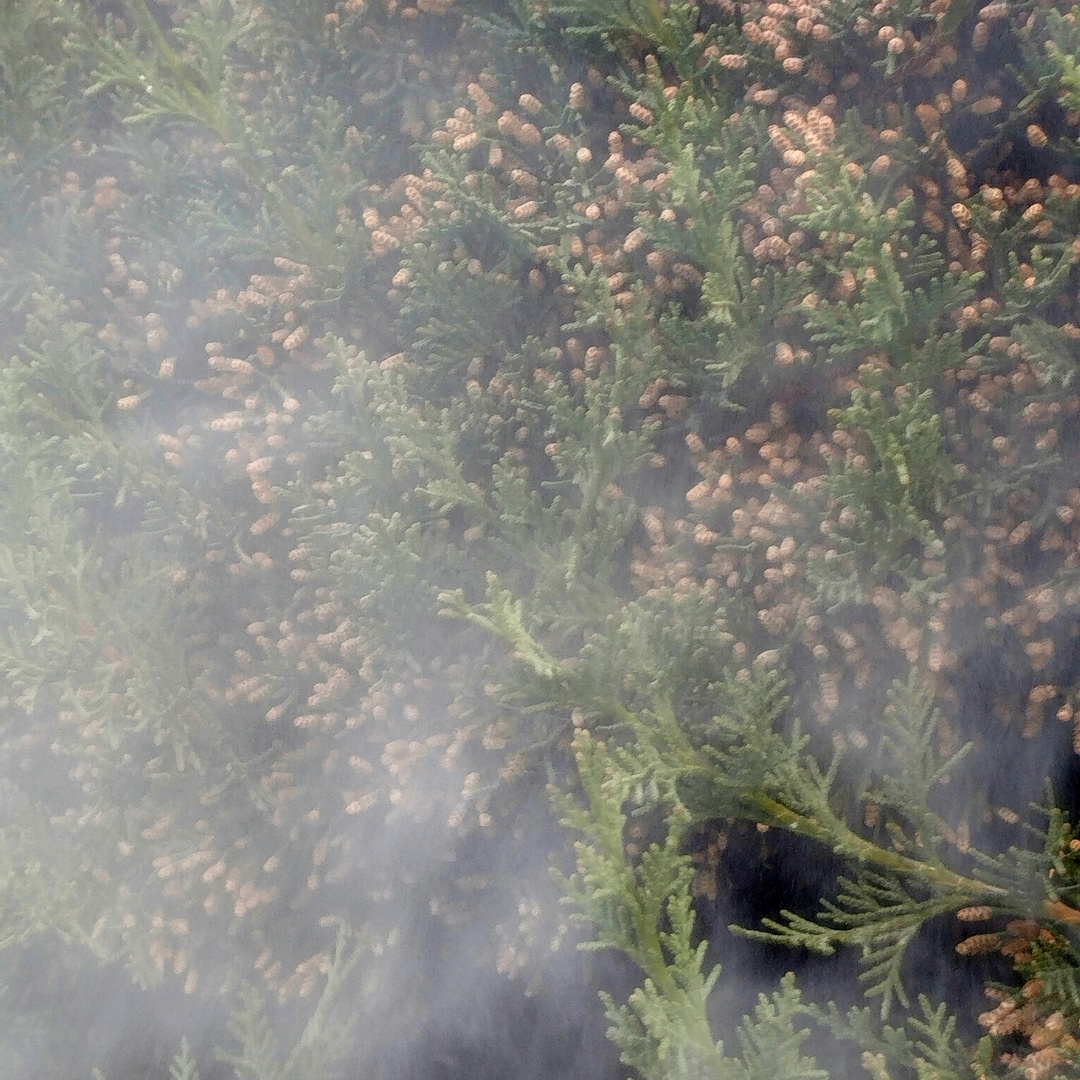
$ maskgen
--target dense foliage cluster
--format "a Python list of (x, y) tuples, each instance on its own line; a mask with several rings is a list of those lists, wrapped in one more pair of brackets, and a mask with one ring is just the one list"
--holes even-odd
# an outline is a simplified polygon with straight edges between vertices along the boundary
[[(281, 1079), (373, 1075), (429, 1021), (457, 939), (472, 962), (536, 991), (562, 942), (622, 953), (638, 988), (605, 995), (611, 1036), (624, 1064), (645, 1080), (703, 1077), (1042, 1080), (1080, 1075), (1080, 856), (1073, 746), (1080, 749), (1080, 385), (1080, 30), (1068, 5), (1032, 0), (575, 0), (16, 0), (0, 5), (0, 283), (4, 304), (0, 413), (0, 711), (3, 715), (0, 938), (8, 952), (3, 1075), (52, 1076), (102, 1063), (73, 1054), (49, 1009), (93, 992), (98, 969), (123, 971), (157, 1001), (200, 1001), (191, 1036), (157, 1075)], [(733, 843), (753, 865), (779, 858), (795, 882), (823, 859), (841, 875), (804, 909), (777, 911), (739, 931), (754, 941), (859, 957), (867, 1002), (849, 1011), (781, 981), (724, 1045), (706, 910), (730, 910)], [(985, 982), (989, 1002), (939, 1001), (905, 957), (932, 930)]]

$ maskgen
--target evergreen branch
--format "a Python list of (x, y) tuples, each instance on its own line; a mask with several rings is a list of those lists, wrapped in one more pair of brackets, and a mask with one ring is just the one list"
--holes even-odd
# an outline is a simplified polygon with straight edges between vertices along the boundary
[(563, 882), (568, 902), (579, 908), (578, 918), (595, 924), (599, 937), (595, 947), (614, 947), (626, 952), (643, 971), (645, 979), (624, 1009), (607, 1000), (608, 1014), (617, 1025), (614, 1036), (628, 1064), (661, 1064), (690, 1059), (714, 1069), (720, 1065), (720, 1049), (711, 1034), (705, 1003), (719, 970), (703, 976), (704, 945), (692, 945), (693, 918), (690, 889), (694, 868), (679, 849), (689, 816), (676, 805), (671, 808), (665, 841), (649, 846), (635, 870), (627, 861), (622, 840), (626, 821), (623, 805), (630, 794), (628, 777), (587, 732), (579, 731), (573, 744), (587, 805), (579, 808), (569, 796), (552, 791), (568, 826), (587, 837), (576, 844), (578, 871)]
[(218, 1049), (217, 1060), (234, 1068), (238, 1080), (286, 1080), (282, 1065), (279, 1044), (265, 1009), (265, 1000), (255, 987), (245, 983), (239, 991), (239, 1002), (229, 1019), (228, 1030), (239, 1046), (235, 1051)]
[(334, 1013), (340, 1012), (342, 995), (351, 974), (366, 951), (365, 946), (344, 923), (339, 928), (325, 986), (313, 1011), (283, 1067), (282, 1074), (288, 1080), (303, 1080), (310, 1076), (331, 1077), (355, 1043), (356, 1015), (351, 1009), (344, 1018)]
[(196, 107), (195, 115), (201, 116), (208, 125), (216, 130), (222, 130), (224, 123), (218, 103), (213, 100), (211, 88), (195, 68), (181, 57), (171, 45), (147, 5), (146, 0), (124, 0), (134, 15), (139, 29), (152, 44), (155, 53), (177, 80), (187, 97)]
[(742, 1051), (739, 1067), (728, 1074), (735, 1080), (829, 1080), (829, 1073), (802, 1052), (802, 1046), (810, 1032), (804, 1027), (796, 1027), (794, 1021), (805, 1013), (806, 1009), (792, 973), (788, 973), (781, 980), (779, 990), (770, 996), (760, 995), (752, 1016), (746, 1017), (736, 1033)]
[(201, 1080), (196, 1060), (192, 1055), (187, 1039), (183, 1037), (179, 1051), (175, 1056), (169, 1066), (169, 1080)]
[(907, 1019), (906, 1028), (876, 1024), (869, 1008), (852, 1008), (845, 1016), (833, 1001), (825, 1005), (807, 1004), (805, 1014), (827, 1027), (838, 1040), (853, 1042), (863, 1050), (862, 1064), (875, 1080), (890, 1080), (889, 1063), (920, 1077), (932, 1077), (936, 1080), (985, 1080), (989, 1075), (990, 1038), (981, 1040), (974, 1054), (958, 1035), (955, 1017), (951, 1016), (943, 1003), (934, 1006), (927, 996), (919, 995), (917, 1012), (913, 1011)]
[(812, 817), (792, 810), (779, 801), (761, 792), (745, 796), (746, 804), (753, 813), (752, 819), (760, 823), (789, 829), (794, 833), (828, 844), (836, 852), (863, 863), (880, 866), (887, 870), (942, 888), (952, 890), (965, 898), (962, 902), (970, 903), (979, 898), (1005, 895), (1006, 889), (958, 874), (944, 867), (918, 861), (864, 839), (830, 814), (827, 826)]
[[(268, 172), (258, 153), (251, 147), (247, 129), (223, 106), (229, 92), (221, 65), (204, 75), (173, 48), (144, 0), (125, 0), (135, 17), (139, 31), (151, 47), (151, 57), (146, 58), (109, 35), (99, 49), (101, 65), (96, 81), (83, 92), (90, 97), (112, 86), (123, 86), (136, 95), (137, 111), (124, 120), (131, 123), (170, 118), (200, 124), (212, 132), (226, 145), (247, 179), (279, 217), (300, 246), (302, 255), (322, 271), (340, 272), (337, 244), (316, 232)], [(215, 45), (221, 52), (244, 32), (219, 14)]]
[(763, 919), (764, 931), (732, 926), (732, 930), (744, 937), (805, 948), (828, 956), (840, 945), (861, 949), (864, 968), (860, 978), (869, 983), (866, 995), (882, 997), (881, 1018), (887, 1017), (894, 997), (907, 1007), (908, 1000), (901, 978), (901, 965), (907, 949), (916, 934), (928, 919), (956, 910), (970, 901), (970, 893), (953, 890), (920, 902), (910, 895), (906, 876), (863, 871), (855, 880), (842, 879), (837, 903), (826, 901), (815, 919), (807, 919), (789, 911), (781, 912), (782, 921)]

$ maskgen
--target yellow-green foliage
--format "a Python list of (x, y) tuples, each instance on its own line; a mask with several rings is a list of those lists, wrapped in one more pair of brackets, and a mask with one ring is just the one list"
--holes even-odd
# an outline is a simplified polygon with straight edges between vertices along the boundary
[[(427, 943), (468, 939), (482, 968), (539, 985), (548, 951), (571, 936), (545, 876), (507, 869), (553, 858), (584, 945), (621, 950), (641, 973), (627, 1002), (605, 998), (615, 1044), (641, 1077), (821, 1078), (833, 1067), (804, 1050), (812, 1022), (858, 1044), (872, 1077), (1067, 1077), (1076, 1063), (1080, 842), (1063, 806), (1020, 822), (1047, 776), (989, 785), (1003, 747), (1042, 747), (1046, 775), (1070, 768), (1055, 733), (1077, 718), (1074, 628), (1080, 605), (1080, 487), (1075, 485), (1080, 89), (1073, 11), (1037, 2), (565, 3), (446, 0), (20, 0), (0, 10), (0, 335), (0, 718), (4, 818), (0, 826), (0, 945), (43, 964), (77, 1002), (98, 963), (161, 995), (182, 991), (220, 1011), (220, 1063), (250, 1080), (354, 1076), (432, 1021)], [(807, 1004), (790, 978), (769, 993), (724, 1050), (710, 1002), (718, 977), (698, 915), (705, 897), (724, 905), (723, 847), (739, 827), (800, 837), (847, 868), (833, 896), (742, 930), (750, 939), (859, 953), (874, 1011)], [(948, 1010), (920, 994), (902, 963), (929, 920), (956, 918), (986, 932), (957, 937), (959, 954), (1001, 953), (1015, 972), (968, 1047)], [(211, 1074), (192, 1035), (169, 1067), (176, 1080)], [(58, 1038), (45, 1073), (91, 1068)], [(548, 785), (558, 812), (535, 809)]]

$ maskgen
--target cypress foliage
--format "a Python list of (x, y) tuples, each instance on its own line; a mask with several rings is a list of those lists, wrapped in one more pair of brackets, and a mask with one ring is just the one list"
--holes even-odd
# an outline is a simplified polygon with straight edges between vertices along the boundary
[[(426, 980), (447, 978), (429, 944), (469, 940), (481, 962), (536, 991), (562, 942), (619, 952), (636, 974), (628, 997), (600, 987), (621, 1062), (642, 1079), (846, 1076), (845, 1042), (871, 1078), (1050, 1079), (1080, 1073), (1080, 826), (1075, 821), (1080, 487), (1076, 487), (1080, 37), (1064, 4), (921, 0), (781, 3), (320, 0), (15, 0), (0, 11), (0, 263), (5, 315), (0, 383), (0, 655), (4, 820), (0, 827), (0, 944), (77, 1002), (101, 965), (153, 993), (202, 1001), (221, 1038), (192, 1031), (154, 1075), (278, 1080), (376, 1074), (438, 1014)], [(744, 825), (766, 845), (780, 833), (844, 866), (832, 894), (736, 931), (751, 942), (857, 955), (866, 1003), (847, 1012), (783, 979), (738, 1026), (717, 1015), (706, 903), (727, 904), (725, 844)], [(12, 1075), (62, 1075), (96, 1066), (40, 1032), (58, 1018), (22, 1005), (14, 980), (6, 1003)], [(924, 993), (910, 955), (939, 927), (990, 994), (991, 1006)], [(557, 889), (533, 871), (551, 861)]]

